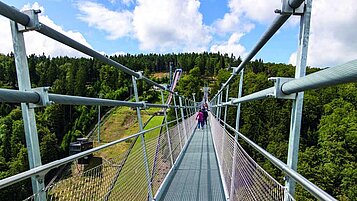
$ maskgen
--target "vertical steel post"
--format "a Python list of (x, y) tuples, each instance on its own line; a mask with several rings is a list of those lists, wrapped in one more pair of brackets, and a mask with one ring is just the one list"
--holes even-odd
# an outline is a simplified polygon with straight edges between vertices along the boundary
[[(225, 101), (226, 102), (228, 102), (229, 92), (229, 84), (228, 84), (226, 90), (226, 92), (225, 96), (226, 94)], [(227, 105), (223, 108), (225, 108), (224, 118), (224, 122), (226, 122), (227, 116), (228, 111), (227, 111), (228, 109)], [(226, 127), (224, 124), (224, 129)]]
[[(98, 146), (100, 142), (100, 130), (101, 116), (101, 112), (100, 107), (102, 106), (98, 105), (98, 127), (97, 125), (98, 129)], [(102, 94), (99, 94), (99, 98), (102, 98)]]
[(182, 100), (182, 98), (183, 97), (179, 96), (179, 101), (181, 113), (182, 122), (184, 135), (185, 135), (185, 142), (186, 144), (188, 140), (187, 135), (185, 122), (184, 115)]
[(183, 146), (182, 144), (181, 133), (180, 129), (179, 120), (178, 114), (176, 106), (177, 106), (176, 101), (175, 95), (173, 95), (173, 100), (175, 108), (176, 124), (177, 124), (179, 139), (181, 150)]
[(187, 104), (187, 100), (188, 99), (184, 98), (185, 109), (186, 111), (186, 115), (189, 116), (189, 110), (187, 106), (189, 106)]
[(218, 94), (216, 102), (216, 107), (217, 105), (216, 109), (217, 107), (216, 112), (216, 116), (219, 120), (219, 106), (220, 102), (219, 102), (221, 94), (222, 93)]
[[(239, 89), (238, 92), (238, 98), (241, 98), (242, 96), (243, 81), (244, 73), (244, 69), (242, 69), (240, 73)], [(235, 128), (238, 132), (239, 131), (240, 115), (240, 113), (241, 103), (238, 103), (237, 107), (236, 118), (236, 123)], [(235, 135), (235, 137), (238, 141), (238, 135)]]
[[(26, 141), (26, 145), (28, 152), (29, 165), (30, 169), (37, 167), (42, 165), (40, 151), (37, 129), (36, 122), (35, 113), (34, 109), (29, 107), (29, 104), (25, 103), (21, 103), (21, 107), (24, 125), (25, 137)], [(31, 84), (29, 72), (24, 38), (23, 33), (19, 31), (17, 23), (11, 20), (11, 29), (15, 59), (16, 68), (19, 90), (22, 91), (31, 91)], [(34, 194), (39, 194), (35, 196), (35, 200), (46, 200), (46, 193), (44, 190), (44, 175), (37, 176), (31, 177), (32, 189)]]
[[(231, 180), (230, 193), (230, 197), (229, 195), (230, 200), (235, 200), (233, 199), (235, 187), (235, 183), (234, 178), (235, 180), (236, 170), (237, 157), (237, 153), (238, 145), (237, 147), (238, 139), (238, 134), (236, 134), (235, 137), (234, 149), (233, 154), (233, 158), (231, 176)], [(240, 113), (240, 109), (241, 103), (238, 103), (237, 107), (236, 118), (236, 123), (235, 128), (238, 132), (239, 130)], [(244, 69), (242, 69), (240, 77), (238, 94), (238, 98), (242, 97), (242, 91), (243, 79)]]
[(212, 103), (216, 105), (216, 107), (213, 108), (212, 114), (215, 116), (217, 116), (217, 102), (218, 104), (217, 99), (217, 97), (216, 96), (212, 102)]
[[(298, 155), (301, 125), (304, 92), (298, 92), (294, 101), (293, 99), (291, 118), (290, 130), (288, 151), (287, 164), (292, 170), (297, 170)], [(297, 64), (295, 74), (295, 78), (299, 78), (305, 76), (308, 49), (309, 35), (310, 30), (311, 8), (312, 0), (307, 0), (304, 14), (301, 16), (300, 23), (300, 30), (298, 47), (297, 58)], [(291, 195), (294, 196), (295, 192), (295, 181), (287, 177), (286, 187)], [(285, 200), (288, 200), (287, 196), (285, 196)]]
[(191, 102), (187, 99), (186, 98), (184, 104), (185, 102), (186, 112), (187, 117), (189, 117), (191, 114), (190, 107), (189, 109), (190, 103)]
[[(172, 167), (174, 162), (173, 159), (172, 154), (173, 154), (171, 145), (171, 141), (169, 133), (168, 123), (167, 118), (166, 108), (163, 108), (165, 123), (166, 132), (167, 136), (169, 150), (171, 162)], [(162, 103), (164, 106), (165, 102), (164, 101), (164, 97), (163, 90), (161, 90), (161, 95)]]
[[(223, 90), (220, 94), (219, 99), (219, 104), (222, 104), (223, 94)], [(220, 120), (221, 118), (222, 106), (220, 106), (219, 109), (218, 116)]]
[(191, 100), (187, 99), (187, 105), (189, 112), (189, 116), (193, 115), (192, 114), (192, 107), (191, 109), (192, 104)]
[[(152, 191), (151, 181), (150, 177), (149, 166), (146, 149), (144, 134), (142, 134), (140, 135), (142, 148), (144, 161), (145, 166), (146, 174), (148, 185), (148, 192), (150, 200), (154, 200), (153, 194)], [(134, 92), (134, 94), (136, 102), (140, 102), (139, 101), (136, 78), (133, 76), (132, 75), (132, 80)], [(137, 115), (139, 126), (140, 131), (143, 131), (143, 127), (141, 115), (139, 106), (135, 109), (137, 110)]]
[(190, 116), (194, 115), (193, 114), (193, 107), (192, 109), (193, 105), (193, 103), (190, 99), (189, 101), (190, 105), (189, 103), (190, 107), (190, 114), (191, 112)]
[(193, 103), (195, 114), (197, 112), (196, 103), (195, 97), (195, 93), (191, 94), (193, 95)]
[[(225, 141), (226, 133), (222, 133), (222, 142), (221, 155), (222, 161), (224, 157), (223, 154), (224, 156), (224, 150), (226, 147), (224, 145)], [(229, 89), (229, 85), (227, 85), (226, 92), (225, 102), (228, 102)], [(223, 119), (225, 123), (226, 121), (227, 113), (227, 109), (228, 109), (226, 105), (224, 108), (225, 110)], [(225, 131), (225, 127), (226, 127), (224, 123), (224, 129)]]

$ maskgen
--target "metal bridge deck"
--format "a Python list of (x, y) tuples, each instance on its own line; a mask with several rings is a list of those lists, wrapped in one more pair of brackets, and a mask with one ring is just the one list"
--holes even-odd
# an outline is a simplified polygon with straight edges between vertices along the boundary
[(196, 130), (185, 152), (181, 161), (175, 171), (173, 177), (165, 191), (161, 200), (169, 201), (188, 200), (200, 200), (204, 201), (211, 200), (224, 200), (224, 193), (213, 144), (211, 133), (207, 127), (202, 130)]

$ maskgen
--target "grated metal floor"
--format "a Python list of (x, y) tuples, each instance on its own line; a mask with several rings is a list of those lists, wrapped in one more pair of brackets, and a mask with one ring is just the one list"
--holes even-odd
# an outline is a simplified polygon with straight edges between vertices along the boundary
[(170, 201), (197, 200), (207, 201), (212, 200), (225, 200), (224, 193), (219, 172), (211, 134), (206, 126), (203, 130), (196, 130), (178, 167), (175, 171), (174, 175), (170, 183), (166, 189), (161, 200)]

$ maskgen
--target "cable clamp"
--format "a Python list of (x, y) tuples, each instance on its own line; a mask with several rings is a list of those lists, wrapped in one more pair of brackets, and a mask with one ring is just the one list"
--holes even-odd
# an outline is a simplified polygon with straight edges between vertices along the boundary
[(303, 15), (304, 13), (305, 5), (304, 1), (298, 8), (292, 8), (289, 2), (289, 0), (282, 0), (282, 6), (281, 10), (277, 9), (276, 8), (275, 13), (278, 13), (282, 15)]
[(139, 77), (136, 78), (136, 80), (141, 80), (143, 77), (143, 71), (137, 71), (139, 72), (135, 72), (137, 73)]
[(49, 97), (48, 92), (50, 88), (51, 87), (38, 87), (40, 88), (36, 88), (30, 89), (34, 92), (38, 94), (40, 98), (39, 102), (35, 104), (31, 103), (29, 105), (30, 108), (44, 107), (53, 104), (53, 102), (49, 100)]
[(38, 18), (38, 14), (41, 13), (41, 10), (37, 10), (31, 9), (33, 10), (26, 10), (22, 12), (27, 15), (30, 19), (28, 24), (25, 26), (21, 24), (18, 23), (18, 28), (19, 32), (25, 32), (35, 30), (39, 30), (41, 27), (41, 23), (40, 23)]
[(234, 76), (238, 75), (237, 74), (236, 69), (237, 71), (238, 67), (231, 67), (232, 69), (232, 73), (230, 73)]
[(146, 102), (144, 101), (140, 102), (144, 105), (140, 108), (144, 109), (147, 109), (148, 108)]
[(282, 85), (289, 81), (294, 80), (294, 78), (278, 77), (270, 77), (272, 78), (268, 78), (268, 80), (273, 80), (274, 82), (274, 89), (275, 87), (273, 94), (268, 94), (267, 96), (273, 97), (279, 99), (290, 99), (294, 100), (296, 98), (296, 94), (295, 93), (291, 94), (284, 94), (282, 90)]

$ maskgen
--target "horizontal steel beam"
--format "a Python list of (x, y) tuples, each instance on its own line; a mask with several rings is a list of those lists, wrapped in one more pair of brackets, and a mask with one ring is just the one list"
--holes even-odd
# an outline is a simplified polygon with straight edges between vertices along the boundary
[[(313, 89), (318, 89), (330, 86), (352, 82), (357, 82), (357, 60), (353, 60), (347, 63), (334, 67), (332, 67), (322, 70), (316, 72), (300, 78), (288, 81), (282, 85), (280, 90), (287, 95)], [(274, 93), (275, 87), (271, 87), (263, 90), (240, 98), (234, 99), (228, 102), (225, 102), (217, 106), (219, 107), (255, 100), (261, 99), (265, 98)], [(216, 107), (215, 105), (211, 107)]]
[(245, 96), (244, 96), (240, 98), (235, 98), (230, 101), (221, 103), (222, 104), (210, 106), (213, 107), (222, 107), (228, 105), (234, 105), (239, 103), (248, 102), (254, 100), (264, 99), (265, 98), (270, 96), (274, 92), (275, 88), (273, 87), (271, 87), (258, 92), (256, 92), (252, 94)]
[(31, 91), (21, 91), (9, 89), (6, 89), (0, 88), (0, 102), (17, 103), (39, 103), (40, 101), (40, 95), (35, 92)]
[(245, 96), (244, 96), (240, 98), (234, 99), (230, 102), (224, 103), (222, 104), (225, 105), (236, 104), (250, 101), (255, 100), (263, 99), (270, 96), (274, 92), (275, 88), (273, 87), (271, 87), (255, 93)]
[[(98, 151), (112, 146), (119, 143), (146, 133), (164, 126), (166, 125), (164, 124), (151, 128), (121, 139), (93, 148), (65, 158), (54, 161), (49, 163), (29, 170), (15, 175), (4, 179), (0, 180), (0, 189), (1, 189), (16, 183), (29, 178), (33, 176), (44, 174), (53, 169), (66, 164), (73, 161)], [(171, 121), (167, 123), (170, 124), (176, 122), (176, 120)]]
[[(175, 106), (166, 105), (162, 104), (156, 104), (141, 102), (134, 102), (115, 100), (103, 99), (99, 98), (83, 97), (66, 95), (56, 94), (52, 94), (48, 94), (49, 100), (56, 104), (73, 105), (89, 105), (112, 106), (122, 106), (135, 107), (139, 107), (170, 108), (174, 108)], [(33, 91), (21, 91), (8, 89), (4, 89), (0, 88), (0, 102), (19, 103), (29, 103), (38, 104), (40, 100), (40, 95)]]
[(357, 82), (357, 60), (354, 60), (338, 66), (328, 68), (308, 75), (304, 77), (289, 81), (283, 84), (281, 89), (284, 94), (290, 94), (299, 92), (307, 90), (315, 89), (346, 83), (353, 82)]
[[(99, 60), (107, 64), (118, 68), (124, 72), (137, 78), (142, 79), (148, 83), (156, 86), (163, 90), (167, 91), (171, 93), (175, 93), (173, 91), (169, 90), (165, 87), (153, 81), (137, 72), (136, 72), (129, 68), (115, 61), (88, 47), (74, 40), (55, 30), (49, 27), (44, 24), (40, 23), (38, 27), (39, 27), (38, 32), (51, 38), (57, 41), (73, 48), (83, 53)], [(0, 1), (0, 14), (12, 20), (25, 26), (27, 26), (31, 21), (30, 17), (14, 8), (7, 5)]]
[(0, 14), (8, 18), (25, 26), (29, 25), (30, 19), (26, 14), (22, 13), (10, 6), (0, 1)]
[(257, 151), (263, 155), (265, 157), (273, 164), (278, 168), (281, 170), (291, 178), (293, 179), (314, 196), (318, 199), (321, 200), (335, 201), (337, 200), (330, 195), (308, 180), (304, 177), (292, 169), (287, 166), (287, 165), (277, 158), (265, 150), (245, 136), (236, 130), (228, 124), (219, 119), (219, 121), (226, 125), (226, 127), (227, 127), (234, 132), (239, 135), (240, 139), (242, 139)]

